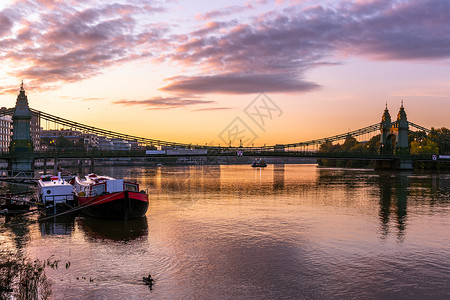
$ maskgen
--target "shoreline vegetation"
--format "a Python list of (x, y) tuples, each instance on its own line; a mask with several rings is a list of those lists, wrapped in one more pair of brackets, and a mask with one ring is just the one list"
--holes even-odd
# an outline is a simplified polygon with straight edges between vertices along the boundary
[(19, 253), (15, 253), (2, 250), (0, 252), (0, 299), (36, 300), (40, 299), (41, 300), (50, 299), (52, 292), (52, 284), (45, 274), (45, 269), (49, 267), (54, 269), (58, 268), (58, 261), (53, 259), (53, 257), (43, 261), (39, 260), (40, 259), (32, 260), (24, 257)]

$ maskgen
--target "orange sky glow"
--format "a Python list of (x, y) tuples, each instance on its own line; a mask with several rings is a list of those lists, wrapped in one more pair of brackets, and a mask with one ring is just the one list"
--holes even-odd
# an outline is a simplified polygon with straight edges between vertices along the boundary
[(272, 1), (268, 0), (215, 2), (203, 1), (99, 1), (17, 0), (0, 4), (0, 100), (2, 108), (14, 106), (22, 79), (28, 96), (30, 107), (71, 120), (118, 132), (150, 138), (183, 143), (225, 145), (229, 139), (228, 133), (233, 130), (246, 131), (246, 142), (256, 145), (299, 142), (335, 135), (379, 122), (387, 102), (392, 117), (396, 116), (402, 99), (410, 121), (425, 127), (450, 127), (448, 114), (450, 110), (449, 25), (447, 13), (450, 9), (450, 2), (433, 0), (381, 1)]

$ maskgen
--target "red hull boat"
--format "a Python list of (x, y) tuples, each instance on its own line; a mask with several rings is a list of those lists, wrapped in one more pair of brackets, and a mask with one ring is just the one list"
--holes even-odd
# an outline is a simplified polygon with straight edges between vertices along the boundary
[(82, 212), (87, 215), (93, 217), (109, 219), (117, 219), (126, 220), (145, 216), (149, 205), (147, 192), (139, 191), (139, 185), (135, 183), (125, 181), (122, 179), (116, 179), (106, 176), (99, 176), (95, 174), (88, 174), (83, 180), (76, 176), (73, 180), (74, 189), (78, 205), (83, 207)]

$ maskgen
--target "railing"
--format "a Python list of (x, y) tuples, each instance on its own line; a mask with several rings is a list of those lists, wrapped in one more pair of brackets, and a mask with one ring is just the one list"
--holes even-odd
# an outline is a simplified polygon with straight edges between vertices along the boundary
[(74, 195), (72, 194), (68, 195), (44, 195), (42, 200), (44, 204), (48, 202), (52, 202), (55, 204), (74, 200)]
[(33, 179), (34, 177), (34, 172), (32, 171), (28, 171), (8, 170), (0, 170), (0, 179)]

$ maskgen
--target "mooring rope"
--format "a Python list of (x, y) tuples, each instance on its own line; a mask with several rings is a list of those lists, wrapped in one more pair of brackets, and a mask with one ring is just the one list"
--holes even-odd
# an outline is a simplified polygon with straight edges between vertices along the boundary
[(77, 206), (69, 210), (62, 212), (58, 214), (53, 215), (38, 219), (38, 221), (43, 221), (56, 217), (66, 214), (72, 213), (74, 212), (85, 208), (91, 206), (115, 196), (114, 194), (104, 198), (98, 199), (95, 201), (90, 202), (83, 205)]

